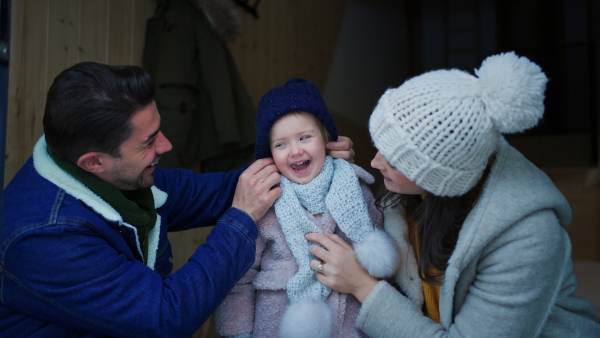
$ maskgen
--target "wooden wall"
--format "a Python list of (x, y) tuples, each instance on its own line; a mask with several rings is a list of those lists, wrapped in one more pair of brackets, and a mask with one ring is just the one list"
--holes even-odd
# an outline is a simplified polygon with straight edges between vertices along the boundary
[[(12, 0), (11, 45), (7, 126), (7, 143), (4, 181), (6, 185), (30, 155), (36, 141), (42, 134), (42, 119), (46, 93), (54, 77), (62, 70), (80, 61), (94, 61), (112, 64), (141, 64), (146, 19), (151, 16), (155, 7), (155, 0)], [(294, 0), (278, 1), (261, 1), (258, 8), (259, 19), (239, 9), (244, 23), (244, 33), (228, 43), (232, 54), (255, 103), (269, 88), (283, 84), (290, 76), (301, 76), (313, 81), (322, 89), (334, 51), (345, 0)]]
[(261, 2), (258, 8), (259, 18), (255, 18), (248, 14), (244, 14), (244, 33), (228, 44), (231, 52), (254, 101), (256, 103), (267, 90), (273, 87), (283, 85), (289, 77), (298, 76), (314, 82), (323, 91), (335, 48), (344, 10), (345, 0), (329, 0), (325, 1), (313, 0), (272, 0)]
[(153, 13), (154, 3), (150, 0), (12, 0), (9, 77), (5, 177), (5, 186), (31, 154), (34, 144), (43, 133), (42, 120), (46, 93), (54, 77), (63, 70), (80, 61), (94, 61), (112, 64), (141, 64), (145, 21)]

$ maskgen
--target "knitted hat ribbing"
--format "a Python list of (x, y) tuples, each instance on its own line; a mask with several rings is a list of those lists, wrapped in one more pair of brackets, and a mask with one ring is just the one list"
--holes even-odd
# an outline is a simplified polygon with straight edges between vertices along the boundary
[(300, 78), (291, 78), (285, 85), (271, 89), (262, 97), (258, 104), (256, 119), (257, 138), (255, 148), (255, 158), (259, 159), (272, 156), (269, 145), (269, 134), (272, 126), (278, 119), (290, 113), (299, 112), (306, 112), (312, 114), (322, 123), (329, 133), (333, 141), (337, 141), (338, 135), (336, 125), (323, 100), (317, 86), (313, 83)]
[(432, 71), (408, 80), (398, 88), (388, 89), (381, 97), (370, 118), (369, 129), (375, 146), (392, 166), (423, 189), (437, 196), (459, 196), (469, 191), (479, 180), (490, 156), (496, 149), (501, 133), (521, 132), (536, 125), (543, 114), (544, 94), (547, 78), (538, 66), (524, 57), (518, 57), (512, 52), (488, 57), (475, 72), (477, 77), (456, 69)]

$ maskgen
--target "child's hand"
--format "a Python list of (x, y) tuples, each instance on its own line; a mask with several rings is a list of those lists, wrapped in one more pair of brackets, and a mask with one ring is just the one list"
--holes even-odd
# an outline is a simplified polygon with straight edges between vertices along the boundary
[(353, 143), (351, 139), (347, 137), (343, 136), (339, 136), (338, 141), (334, 142), (327, 142), (326, 147), (329, 151), (329, 155), (335, 158), (341, 158), (346, 160), (350, 162), (350, 163), (354, 163), (354, 156), (355, 154), (353, 148)]

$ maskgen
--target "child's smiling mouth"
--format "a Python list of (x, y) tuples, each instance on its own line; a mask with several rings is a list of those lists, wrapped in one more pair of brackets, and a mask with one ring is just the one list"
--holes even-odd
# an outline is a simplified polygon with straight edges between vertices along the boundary
[(309, 160), (303, 160), (305, 161), (295, 162), (297, 163), (293, 163), (289, 166), (295, 171), (301, 171), (309, 167), (311, 161)]

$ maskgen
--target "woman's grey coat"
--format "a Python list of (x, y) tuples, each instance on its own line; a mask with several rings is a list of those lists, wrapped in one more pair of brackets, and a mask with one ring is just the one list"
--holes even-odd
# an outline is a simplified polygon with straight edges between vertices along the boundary
[(573, 295), (577, 287), (571, 259), (571, 245), (566, 229), (572, 218), (570, 208), (566, 200), (545, 174), (528, 161), (517, 151), (502, 139), (496, 158), (479, 199), (463, 225), (454, 252), (450, 258), (441, 289), (439, 308), (441, 323), (437, 324), (422, 314), (423, 295), (413, 251), (407, 236), (407, 225), (398, 208), (385, 210), (385, 229), (400, 245), (402, 262), (395, 278), (403, 293), (384, 281), (379, 282), (363, 304), (356, 325), (371, 337), (600, 337), (600, 325), (596, 320), (595, 312), (588, 300)]

